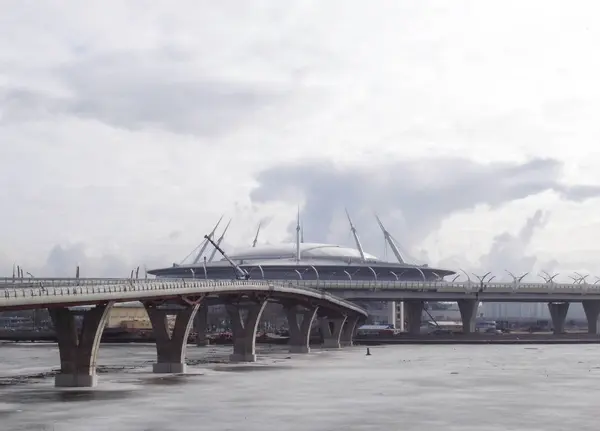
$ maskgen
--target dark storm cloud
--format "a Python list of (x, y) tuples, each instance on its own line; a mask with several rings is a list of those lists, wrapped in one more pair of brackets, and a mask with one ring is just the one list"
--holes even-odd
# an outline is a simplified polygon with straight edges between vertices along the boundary
[(323, 161), (305, 161), (290, 165), (273, 167), (262, 172), (257, 177), (258, 185), (251, 195), (253, 202), (285, 201), (300, 196), (306, 201), (302, 211), (304, 223), (313, 240), (335, 240), (348, 244), (350, 239), (348, 235), (332, 237), (332, 226), (342, 220), (344, 206), (348, 208), (366, 246), (376, 251), (382, 249), (382, 239), (373, 217), (373, 210), (377, 211), (387, 223), (387, 228), (403, 244), (410, 245), (423, 239), (431, 232), (439, 228), (441, 222), (451, 214), (471, 209), (483, 204), (493, 207), (551, 190), (560, 194), (564, 199), (578, 201), (588, 198), (600, 196), (600, 187), (582, 186), (565, 186), (558, 181), (562, 163), (549, 159), (534, 159), (524, 163), (494, 163), (484, 164), (464, 159), (444, 159), (440, 158), (397, 162), (375, 167), (340, 167)]
[(211, 136), (223, 134), (246, 122), (263, 107), (271, 106), (286, 97), (286, 91), (261, 84), (232, 82), (195, 74), (190, 72), (194, 67), (185, 55), (163, 50), (133, 52), (98, 56), (84, 57), (55, 71), (55, 76), (65, 87), (69, 95), (58, 96), (38, 90), (19, 87), (0, 89), (0, 104), (3, 110), (0, 120), (4, 122), (41, 119), (58, 113), (93, 119), (119, 128), (135, 130), (147, 127), (160, 128), (174, 132)]

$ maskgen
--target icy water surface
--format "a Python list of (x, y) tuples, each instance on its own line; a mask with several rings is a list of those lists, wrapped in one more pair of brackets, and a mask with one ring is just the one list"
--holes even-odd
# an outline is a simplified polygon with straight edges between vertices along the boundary
[[(488, 431), (505, 430), (573, 431), (598, 430), (597, 418), (600, 407), (600, 345), (560, 346), (399, 346), (371, 347), (372, 356), (365, 356), (366, 348), (356, 347), (335, 351), (316, 350), (308, 355), (290, 355), (280, 349), (259, 351), (259, 363), (248, 365), (229, 365), (224, 362), (231, 347), (188, 347), (189, 373), (184, 376), (161, 376), (150, 373), (155, 351), (153, 345), (101, 345), (99, 386), (92, 390), (58, 390), (53, 387), (53, 377), (46, 375), (58, 364), (58, 350), (53, 344), (2, 344), (0, 348), (0, 430), (88, 431), (263, 430), (301, 431), (350, 430)], [(206, 363), (208, 359), (223, 363)]]

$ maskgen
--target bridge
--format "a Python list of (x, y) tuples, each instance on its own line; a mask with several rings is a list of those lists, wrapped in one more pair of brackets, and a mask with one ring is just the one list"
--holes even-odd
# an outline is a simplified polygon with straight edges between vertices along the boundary
[(585, 283), (585, 277), (575, 279), (575, 283), (554, 283), (550, 277), (546, 283), (522, 283), (517, 280), (513, 282), (486, 282), (482, 279), (477, 282), (469, 280), (465, 282), (423, 281), (416, 282), (390, 281), (325, 281), (321, 280), (293, 281), (289, 285), (315, 288), (332, 293), (339, 297), (354, 301), (403, 301), (407, 314), (408, 332), (415, 335), (420, 331), (421, 317), (425, 301), (454, 301), (458, 303), (465, 334), (475, 332), (477, 308), (480, 302), (547, 302), (555, 333), (564, 333), (565, 322), (570, 303), (581, 302), (587, 319), (589, 334), (600, 334), (598, 319), (600, 315), (600, 283), (591, 284)]
[[(234, 362), (256, 362), (255, 342), (258, 323), (267, 302), (280, 302), (284, 307), (288, 320), (290, 336), (289, 345), (290, 353), (308, 353), (310, 332), (314, 321), (318, 320), (324, 340), (324, 347), (333, 348), (350, 345), (359, 321), (367, 317), (367, 312), (356, 304), (323, 291), (307, 287), (267, 281), (234, 281), (183, 279), (179, 280), (167, 279), (140, 280), (136, 279), (35, 279), (15, 281), (11, 279), (0, 280), (0, 311), (47, 308), (57, 336), (60, 359), (60, 371), (55, 378), (56, 387), (92, 387), (97, 384), (96, 363), (100, 341), (111, 307), (118, 302), (140, 301), (147, 311), (156, 342), (157, 360), (153, 367), (154, 373), (184, 373), (186, 369), (185, 359), (187, 340), (196, 315), (202, 302), (215, 297), (224, 302), (232, 323), (233, 352), (229, 359)], [(83, 312), (82, 325), (76, 325), (76, 312), (68, 307), (92, 305), (90, 309)], [(173, 331), (168, 330), (167, 315), (175, 315)]]
[[(201, 302), (214, 298), (224, 302), (232, 321), (234, 342), (232, 361), (255, 361), (255, 338), (258, 322), (267, 301), (275, 301), (284, 304), (290, 328), (290, 352), (299, 353), (309, 352), (308, 339), (313, 321), (318, 320), (324, 339), (324, 346), (337, 348), (350, 344), (359, 320), (366, 317), (366, 312), (352, 301), (403, 301), (407, 315), (408, 332), (414, 334), (420, 331), (422, 313), (426, 301), (457, 301), (465, 333), (474, 332), (477, 307), (480, 302), (547, 302), (555, 333), (563, 333), (570, 302), (581, 302), (587, 318), (589, 333), (600, 334), (598, 319), (600, 315), (600, 283), (590, 284), (582, 276), (573, 283), (555, 283), (551, 277), (544, 283), (500, 282), (467, 280), (463, 282), (429, 281), (288, 280), (284, 281), (255, 280), (239, 281), (207, 280), (192, 278), (128, 279), (36, 278), (0, 279), (0, 310), (48, 308), (57, 333), (61, 360), (61, 372), (56, 378), (57, 386), (93, 386), (96, 380), (95, 366), (100, 337), (110, 308), (116, 302), (141, 301), (148, 312), (156, 341), (157, 361), (153, 368), (154, 372), (175, 373), (185, 372), (185, 343)], [(75, 313), (68, 308), (77, 305), (95, 305), (84, 316), (82, 328), (78, 333), (75, 327)], [(166, 314), (175, 314), (175, 327), (170, 335), (166, 323)]]

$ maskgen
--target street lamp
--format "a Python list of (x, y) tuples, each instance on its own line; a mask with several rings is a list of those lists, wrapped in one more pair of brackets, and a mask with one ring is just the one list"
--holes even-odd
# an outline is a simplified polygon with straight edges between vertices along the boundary
[(543, 278), (546, 283), (550, 284), (554, 283), (554, 279), (560, 274), (558, 273), (554, 273), (556, 274), (550, 275), (547, 271), (543, 271), (539, 274), (538, 275), (542, 278)]
[(513, 278), (513, 282), (516, 284), (520, 283), (526, 275), (530, 274), (527, 272), (518, 277), (516, 276), (511, 272), (507, 270), (504, 270)]
[[(473, 273), (474, 276), (478, 279), (480, 283), (480, 287), (479, 292), (483, 292), (485, 285), (486, 281), (485, 280), (490, 274), (491, 276), (491, 271), (489, 272), (488, 272), (482, 276), (480, 276), (476, 274)], [(496, 277), (494, 276), (492, 276), (487, 280), (488, 283)]]

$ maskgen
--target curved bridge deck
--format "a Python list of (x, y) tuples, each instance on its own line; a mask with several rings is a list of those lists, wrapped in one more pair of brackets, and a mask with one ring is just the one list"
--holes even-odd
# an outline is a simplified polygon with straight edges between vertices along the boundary
[(365, 317), (369, 314), (362, 307), (327, 292), (306, 286), (298, 286), (272, 281), (242, 281), (200, 280), (183, 279), (179, 280), (161, 279), (146, 280), (126, 279), (35, 279), (37, 280), (20, 283), (0, 283), (0, 309), (21, 309), (46, 307), (56, 305), (79, 305), (94, 304), (109, 301), (121, 302), (156, 299), (165, 299), (183, 296), (211, 295), (216, 296), (232, 294), (253, 294), (262, 293), (268, 295), (274, 295), (278, 298), (299, 298), (358, 314)]
[[(157, 373), (184, 373), (186, 369), (185, 354), (189, 334), (201, 305), (207, 298), (216, 297), (223, 299), (230, 319), (233, 336), (233, 353), (229, 358), (236, 362), (256, 362), (255, 346), (257, 327), (267, 302), (276, 301), (283, 305), (288, 319), (290, 353), (308, 353), (311, 329), (317, 316), (325, 347), (339, 348), (343, 345), (351, 345), (359, 321), (367, 317), (367, 311), (351, 302), (326, 292), (306, 286), (297, 286), (269, 281), (233, 281), (182, 279), (178, 280), (168, 279), (139, 280), (135, 279), (36, 279), (0, 283), (0, 310), (47, 308), (57, 336), (60, 355), (61, 369), (54, 379), (57, 387), (94, 387), (97, 381), (96, 364), (100, 340), (112, 306), (118, 302), (140, 301), (146, 309), (156, 342), (157, 358), (152, 370)], [(78, 325), (73, 307), (78, 305), (95, 305), (83, 313), (83, 321)], [(167, 315), (175, 315), (173, 326), (169, 325)]]

